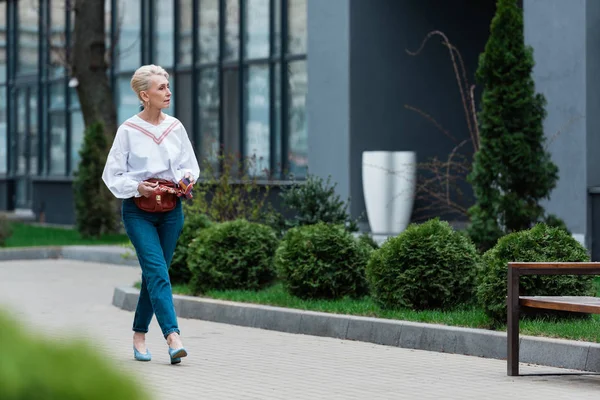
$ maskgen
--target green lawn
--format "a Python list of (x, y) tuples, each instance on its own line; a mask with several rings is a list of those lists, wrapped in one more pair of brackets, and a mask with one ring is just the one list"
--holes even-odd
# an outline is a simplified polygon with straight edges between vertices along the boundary
[(49, 246), (81, 245), (108, 244), (113, 245), (128, 244), (129, 240), (126, 235), (119, 234), (115, 235), (105, 235), (98, 239), (83, 239), (75, 229), (35, 226), (28, 224), (15, 222), (11, 224), (13, 231), (12, 235), (7, 239), (5, 247)]
[[(269, 288), (258, 292), (235, 290), (237, 291), (210, 291), (202, 297), (239, 302), (243, 302), (284, 307), (305, 310), (372, 317), (438, 324), (452, 326), (487, 329), (491, 329), (491, 321), (482, 310), (474, 307), (460, 310), (446, 312), (436, 311), (418, 311), (406, 310), (386, 311), (382, 310), (369, 298), (357, 300), (347, 299), (332, 301), (317, 300), (307, 301), (296, 298), (286, 293), (281, 284), (277, 284)], [(588, 319), (578, 319), (563, 321), (521, 319), (520, 332), (525, 335), (561, 338), (594, 342), (600, 342), (600, 315), (594, 315)], [(190, 288), (186, 285), (173, 285), (174, 294), (192, 295)], [(506, 327), (499, 327), (499, 331), (506, 331)], [(140, 287), (138, 282), (135, 287)]]

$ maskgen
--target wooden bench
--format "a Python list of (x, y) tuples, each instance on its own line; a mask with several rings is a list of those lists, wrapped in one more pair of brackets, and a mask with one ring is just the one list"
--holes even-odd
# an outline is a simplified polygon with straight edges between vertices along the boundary
[(587, 263), (579, 262), (570, 263), (562, 262), (546, 263), (524, 262), (509, 262), (508, 267), (507, 288), (508, 286), (507, 307), (507, 370), (508, 376), (519, 376), (519, 316), (521, 307), (596, 314), (600, 314), (600, 298), (580, 296), (519, 296), (519, 280), (521, 276), (530, 275), (600, 275), (600, 262), (591, 262)]

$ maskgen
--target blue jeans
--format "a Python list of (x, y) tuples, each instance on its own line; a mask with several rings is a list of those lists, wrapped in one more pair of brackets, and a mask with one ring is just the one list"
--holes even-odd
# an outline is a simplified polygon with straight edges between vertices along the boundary
[(126, 232), (134, 247), (142, 270), (142, 283), (133, 324), (133, 331), (147, 333), (154, 313), (165, 338), (170, 334), (174, 332), (180, 333), (173, 302), (172, 290), (168, 271), (178, 239), (183, 227), (184, 217), (180, 199), (178, 199), (176, 208), (170, 211), (162, 213), (152, 213), (141, 210), (137, 207), (132, 199), (125, 199), (122, 204), (122, 218)]

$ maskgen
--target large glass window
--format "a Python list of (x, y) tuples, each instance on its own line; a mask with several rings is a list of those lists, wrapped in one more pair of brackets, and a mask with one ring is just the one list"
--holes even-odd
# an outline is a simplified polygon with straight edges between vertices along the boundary
[(296, 176), (302, 177), (306, 175), (308, 164), (308, 141), (306, 127), (306, 120), (305, 109), (307, 89), (307, 74), (305, 61), (298, 61), (289, 64), (289, 77), (288, 122), (289, 128), (288, 151), (289, 171)]
[(172, 91), (171, 96), (169, 108), (165, 111), (169, 113), (174, 113), (178, 106), (177, 102), (180, 100), (187, 102), (190, 97), (190, 93), (185, 89), (181, 96), (177, 97), (173, 91), (177, 86), (177, 80), (175, 76), (172, 71), (167, 71), (169, 78), (168, 78), (170, 90)]
[(224, 141), (223, 146), (228, 153), (237, 154), (240, 152), (240, 128), (239, 124), (240, 118), (240, 111), (239, 107), (240, 99), (239, 84), (240, 74), (237, 68), (223, 70), (223, 98), (222, 104), (224, 116), (223, 125), (223, 137)]
[(119, 0), (117, 30), (117, 68), (121, 71), (135, 70), (140, 66), (141, 58), (141, 0)]
[(198, 33), (200, 61), (201, 63), (214, 62), (218, 61), (219, 53), (219, 0), (200, 0), (199, 15), (199, 28)]
[(37, 174), (38, 170), (39, 141), (38, 128), (38, 113), (37, 115), (38, 102), (37, 89), (30, 87), (21, 87), (15, 89), (16, 95), (16, 101), (12, 104), (16, 104), (16, 138), (16, 166), (15, 170), (18, 175)]
[(7, 2), (0, 2), (0, 83), (6, 82), (7, 53), (7, 33), (6, 20), (7, 6)]
[(112, 48), (113, 42), (112, 44), (111, 25), (112, 11), (111, 6), (112, 8), (111, 0), (105, 0), (105, 35), (107, 55), (111, 56), (110, 55), (110, 49)]
[(61, 112), (53, 112), (50, 116), (49, 126), (50, 138), (50, 174), (55, 175), (66, 175), (66, 122), (65, 111)]
[(0, 173), (7, 173), (7, 107), (7, 90), (5, 86), (0, 86)]
[(49, 100), (48, 135), (46, 139), (49, 150), (45, 152), (49, 158), (48, 168), (51, 175), (64, 175), (66, 172), (66, 159), (65, 155), (66, 147), (66, 122), (65, 118), (66, 112), (66, 96), (65, 83), (62, 79), (50, 84), (49, 91)]
[(70, 98), (70, 105), (71, 109), (78, 109), (80, 108), (80, 104), (78, 94), (76, 88), (69, 88)]
[(199, 89), (200, 123), (201, 152), (200, 156), (203, 160), (207, 160), (216, 169), (220, 144), (219, 138), (220, 126), (219, 112), (220, 108), (219, 76), (218, 68), (208, 68), (200, 71)]
[(281, 176), (283, 172), (282, 167), (283, 169), (282, 151), (282, 121), (280, 117), (281, 116), (282, 104), (281, 70), (281, 64), (276, 64), (273, 69), (274, 73), (273, 81), (274, 89), (274, 103), (272, 111), (274, 124), (271, 128), (271, 134), (274, 138), (275, 148), (275, 153), (273, 154), (272, 171), (274, 175)]
[(23, 89), (19, 89), (17, 96), (17, 131), (16, 129), (17, 137), (17, 165), (16, 172), (19, 174), (25, 174), (27, 169), (27, 139), (28, 135), (27, 126), (27, 92)]
[(288, 0), (288, 25), (289, 29), (288, 36), (288, 52), (291, 54), (301, 54), (306, 52), (307, 33), (306, 18), (307, 13), (306, 10), (306, 0)]
[[(220, 150), (230, 154), (238, 154), (243, 150), (241, 156), (253, 159), (252, 173), (256, 175), (268, 174), (285, 179), (284, 173), (292, 172), (298, 178), (304, 177), (307, 170), (307, 139), (305, 109), (306, 95), (306, 0), (199, 0), (198, 31), (199, 57), (197, 61), (198, 91), (198, 112), (196, 137), (200, 138), (198, 157), (216, 163), (216, 156)], [(219, 16), (220, 9), (224, 12), (224, 16)], [(222, 48), (218, 47), (222, 36)], [(244, 59), (239, 60), (240, 53)]]
[(17, 2), (18, 10), (18, 29), (17, 74), (36, 74), (38, 66), (38, 28), (39, 6), (38, 1), (34, 0), (21, 0)]
[(191, 138), (193, 134), (193, 121), (194, 115), (193, 104), (190, 98), (191, 89), (193, 85), (191, 72), (177, 74), (176, 84), (171, 83), (172, 92), (172, 102), (173, 98), (177, 103), (177, 117), (186, 129)]
[(281, 52), (282, 35), (281, 34), (281, 22), (282, 18), (281, 11), (281, 0), (274, 0), (274, 18), (273, 29), (274, 27), (273, 36), (273, 55), (276, 56), (280, 54)]
[(173, 0), (154, 0), (154, 16), (155, 20), (154, 27), (154, 38), (153, 42), (154, 50), (154, 62), (166, 68), (173, 67), (174, 57), (174, 17)]
[(84, 134), (85, 126), (82, 113), (81, 111), (75, 111), (71, 113), (71, 130), (72, 134), (71, 139), (71, 167), (72, 171), (77, 171), (80, 159), (79, 152), (83, 143)]
[(123, 76), (118, 79), (118, 96), (117, 107), (119, 124), (121, 123), (140, 111), (140, 102), (137, 96), (131, 88), (130, 83), (131, 78), (128, 76)]
[(39, 142), (40, 138), (38, 120), (38, 94), (37, 90), (30, 90), (29, 93), (29, 128), (29, 173), (32, 175), (37, 175), (39, 163)]
[(252, 159), (251, 165), (252, 169), (251, 172), (255, 175), (261, 175), (270, 169), (270, 108), (269, 71), (268, 66), (252, 66), (247, 69), (246, 84), (245, 89), (246, 93), (245, 106), (245, 133), (244, 155)]
[(64, 108), (66, 103), (65, 94), (65, 84), (61, 81), (50, 84), (50, 106), (54, 109)]
[(238, 59), (240, 42), (239, 38), (240, 26), (240, 19), (239, 0), (225, 0), (226, 7), (225, 26), (225, 47), (223, 53), (224, 60), (230, 61)]
[(179, 36), (178, 40), (179, 44), (179, 53), (177, 57), (177, 62), (181, 65), (192, 65), (193, 47), (193, 0), (179, 0), (179, 20), (178, 22)]
[(66, 57), (65, 44), (65, 22), (66, 12), (64, 2), (60, 1), (50, 1), (50, 30), (49, 41), (50, 63), (50, 77), (62, 76), (65, 71)]
[(245, 44), (245, 54), (246, 58), (265, 58), (269, 56), (270, 44), (270, 27), (269, 23), (270, 19), (269, 10), (269, 0), (247, 0), (245, 13), (246, 21)]

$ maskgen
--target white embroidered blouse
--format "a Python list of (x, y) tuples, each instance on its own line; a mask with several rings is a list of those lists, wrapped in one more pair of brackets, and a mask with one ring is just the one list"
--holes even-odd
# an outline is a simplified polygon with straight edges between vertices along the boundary
[(157, 127), (135, 115), (123, 123), (118, 129), (106, 162), (102, 177), (104, 182), (115, 197), (123, 199), (141, 196), (137, 190), (139, 183), (149, 178), (158, 178), (167, 180), (177, 183), (189, 172), (196, 181), (199, 175), (199, 166), (186, 130), (179, 120), (171, 116), (167, 116)]

